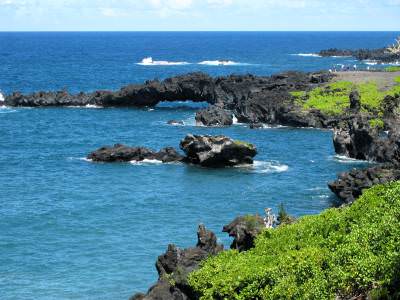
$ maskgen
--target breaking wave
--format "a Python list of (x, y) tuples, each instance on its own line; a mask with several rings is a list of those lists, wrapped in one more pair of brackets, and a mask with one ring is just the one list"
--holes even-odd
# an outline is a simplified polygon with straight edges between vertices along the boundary
[(352, 158), (342, 155), (335, 155), (331, 158), (334, 160), (341, 163), (348, 163), (355, 164), (353, 163), (366, 164), (371, 163), (371, 162), (363, 160), (356, 159)]
[(309, 57), (322, 57), (321, 55), (314, 53), (300, 53), (296, 54), (290, 54), (294, 56)]
[(204, 61), (197, 63), (200, 65), (217, 66), (234, 66), (247, 65), (251, 65), (247, 63), (245, 63), (237, 62), (229, 60), (209, 60), (211, 61), (206, 60), (208, 61)]
[(163, 162), (159, 160), (153, 159), (145, 159), (141, 161), (131, 161), (130, 163), (134, 165), (140, 165), (153, 164), (157, 165), (159, 164), (163, 164)]
[(245, 165), (237, 166), (238, 168), (242, 168), (252, 173), (267, 174), (276, 173), (280, 173), (288, 171), (289, 167), (290, 166), (283, 164), (278, 163), (280, 162), (272, 161), (253, 161), (255, 162), (251, 165)]
[(185, 62), (179, 62), (161, 61), (153, 60), (153, 58), (151, 57), (147, 57), (143, 59), (142, 60), (140, 63), (136, 63), (139, 65), (146, 66), (170, 66), (183, 65), (187, 65), (191, 63)]

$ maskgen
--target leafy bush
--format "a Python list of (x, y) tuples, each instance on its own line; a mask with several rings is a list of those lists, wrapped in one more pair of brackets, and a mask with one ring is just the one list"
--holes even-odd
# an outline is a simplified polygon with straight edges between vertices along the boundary
[(384, 125), (384, 121), (381, 119), (377, 118), (375, 119), (371, 119), (369, 122), (369, 123), (372, 128), (376, 128), (383, 129), (385, 124)]
[(400, 259), (400, 182), (385, 185), (376, 186), (364, 193), (351, 207), (329, 209), (318, 215), (301, 217), (295, 224), (266, 230), (257, 238), (255, 248), (241, 253), (234, 250), (226, 251), (205, 261), (200, 269), (190, 274), (189, 283), (201, 299), (335, 299), (335, 297), (348, 297), (362, 294), (366, 295), (370, 290), (376, 290), (375, 294), (398, 287)]
[[(344, 113), (345, 109), (349, 108), (350, 104), (349, 96), (352, 90), (355, 89), (359, 91), (361, 98), (361, 104), (363, 112), (368, 112), (379, 113), (383, 99), (388, 95), (400, 94), (400, 84), (395, 85), (390, 89), (386, 91), (380, 90), (376, 82), (369, 82), (356, 84), (346, 81), (340, 81), (338, 82), (331, 83), (323, 87), (318, 87), (308, 92), (300, 91), (291, 92), (291, 95), (295, 98), (295, 102), (306, 110), (317, 109), (329, 115), (340, 115)], [(400, 83), (400, 76), (395, 78), (395, 83)]]
[(385, 70), (387, 72), (396, 72), (400, 71), (400, 66), (388, 66), (390, 67), (386, 67)]

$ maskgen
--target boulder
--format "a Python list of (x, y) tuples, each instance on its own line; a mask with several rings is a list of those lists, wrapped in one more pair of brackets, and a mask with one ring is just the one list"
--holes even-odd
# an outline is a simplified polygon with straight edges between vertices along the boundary
[(353, 169), (352, 171), (339, 174), (338, 179), (335, 181), (328, 184), (328, 185), (332, 192), (336, 194), (337, 196), (343, 203), (348, 204), (354, 202), (362, 193), (364, 189), (367, 189), (377, 184), (382, 184), (397, 180), (400, 180), (400, 169), (394, 165), (388, 164), (383, 164), (385, 165), (376, 166), (364, 169)]
[(359, 93), (357, 90), (353, 90), (350, 94), (349, 98), (350, 100), (350, 109), (356, 113), (360, 111), (361, 107), (361, 98)]
[(400, 163), (400, 137), (398, 133), (390, 131), (386, 134), (381, 128), (371, 127), (369, 118), (361, 115), (353, 116), (347, 120), (339, 123), (334, 129), (334, 135), (333, 140), (335, 152), (340, 155), (344, 155), (348, 157), (363, 160), (368, 160), (383, 163)]
[(223, 232), (229, 233), (229, 236), (234, 238), (233, 242), (231, 245), (231, 249), (235, 249), (239, 251), (246, 251), (254, 247), (254, 243), (255, 239), (260, 232), (265, 229), (264, 219), (257, 215), (246, 215), (248, 216), (239, 217), (235, 218), (231, 223), (223, 227)]
[(158, 152), (152, 150), (144, 147), (131, 147), (120, 144), (116, 144), (111, 147), (106, 146), (102, 147), (88, 155), (87, 158), (95, 162), (121, 162), (138, 161), (142, 161), (146, 159), (151, 160), (159, 160), (165, 163), (168, 162), (173, 162), (180, 161), (184, 158), (173, 148), (169, 147), (162, 150)]
[(170, 120), (166, 123), (169, 125), (178, 126), (182, 126), (184, 125), (184, 121), (180, 120)]
[(145, 294), (140, 293), (133, 296), (131, 300), (176, 300), (195, 299), (194, 294), (191, 288), (188, 284), (188, 275), (199, 267), (200, 262), (212, 255), (216, 255), (223, 250), (223, 246), (218, 244), (216, 236), (213, 232), (206, 230), (205, 226), (200, 224), (197, 234), (198, 239), (196, 247), (185, 249), (181, 249), (173, 245), (169, 245), (167, 251), (157, 259), (156, 266), (159, 278), (156, 284)]
[(189, 163), (196, 164), (207, 167), (218, 167), (233, 166), (243, 164), (253, 164), (253, 158), (257, 153), (255, 146), (251, 144), (239, 141), (236, 141), (225, 136), (193, 135), (189, 134), (181, 141), (180, 146), (186, 155), (186, 159)]
[(233, 117), (232, 112), (230, 112), (222, 108), (215, 106), (211, 106), (207, 108), (199, 111), (198, 111), (195, 118), (196, 122), (197, 125), (212, 126), (229, 126), (233, 124)]

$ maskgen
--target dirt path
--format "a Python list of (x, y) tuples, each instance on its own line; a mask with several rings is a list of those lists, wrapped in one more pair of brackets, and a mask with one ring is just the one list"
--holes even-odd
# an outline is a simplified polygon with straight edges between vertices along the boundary
[(376, 82), (381, 90), (385, 90), (389, 89), (396, 84), (394, 80), (395, 78), (400, 76), (400, 72), (384, 72), (362, 71), (347, 71), (345, 72), (336, 72), (333, 74), (338, 75), (334, 79), (334, 81), (349, 81), (355, 83), (362, 83), (372, 81)]

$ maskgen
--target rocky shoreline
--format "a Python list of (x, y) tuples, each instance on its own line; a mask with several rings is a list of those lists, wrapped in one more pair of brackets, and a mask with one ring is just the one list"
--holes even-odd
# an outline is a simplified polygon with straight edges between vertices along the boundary
[[(207, 101), (211, 106), (196, 113), (196, 123), (208, 126), (231, 126), (234, 118), (241, 122), (249, 124), (251, 128), (258, 128), (264, 123), (297, 127), (329, 128), (333, 130), (333, 143), (336, 153), (350, 158), (372, 161), (381, 164), (366, 169), (354, 170), (340, 174), (337, 180), (328, 184), (332, 192), (336, 194), (343, 204), (350, 204), (360, 196), (363, 190), (374, 185), (400, 179), (400, 95), (387, 96), (382, 100), (382, 112), (366, 112), (362, 106), (360, 93), (353, 91), (348, 95), (350, 104), (341, 115), (331, 115), (314, 108), (305, 109), (291, 92), (310, 91), (332, 81), (335, 75), (328, 72), (309, 73), (295, 72), (288, 72), (268, 77), (259, 77), (250, 75), (232, 76), (214, 78), (202, 73), (193, 73), (167, 79), (163, 81), (149, 81), (141, 85), (129, 85), (116, 92), (100, 91), (88, 94), (83, 93), (72, 95), (66, 92), (42, 92), (26, 95), (15, 93), (6, 96), (2, 104), (9, 106), (30, 106), (35, 107), (96, 105), (106, 107), (152, 107), (163, 101)], [(89, 154), (87, 158), (95, 162), (119, 162), (153, 160), (158, 160), (164, 163), (173, 162), (181, 162), (207, 167), (222, 167), (253, 163), (253, 158), (257, 153), (256, 147), (250, 144), (233, 140), (224, 136), (201, 136), (188, 134), (181, 142), (180, 147), (186, 156), (181, 155), (176, 149), (169, 147), (156, 151), (141, 147), (131, 147), (119, 144), (109, 147), (103, 147)], [(156, 264), (159, 277), (158, 282), (145, 294), (137, 294), (131, 299), (196, 299), (187, 282), (187, 275), (197, 268), (201, 261), (222, 251), (223, 247), (217, 244), (215, 234), (200, 226), (198, 232), (198, 242), (196, 247), (182, 250), (170, 244), (165, 254), (159, 257)], [(242, 252), (252, 247), (256, 236), (263, 228), (262, 218), (253, 217), (250, 223), (245, 217), (239, 217), (230, 224), (224, 227), (224, 231), (234, 238), (232, 248)], [(333, 49), (321, 52), (321, 56), (350, 54), (353, 56), (386, 59), (378, 56), (380, 51), (361, 52), (351, 52)], [(180, 124), (179, 121), (170, 120), (171, 124)]]
[(374, 61), (380, 63), (394, 63), (400, 61), (400, 55), (388, 52), (387, 48), (371, 49), (359, 49), (355, 50), (331, 48), (332, 49), (321, 50), (317, 55), (324, 57), (353, 57), (361, 61)]
[[(377, 112), (365, 112), (361, 103), (360, 95), (355, 91), (349, 94), (350, 107), (341, 114), (332, 115), (315, 108), (305, 109), (293, 93), (299, 91), (307, 92), (325, 85), (333, 81), (336, 75), (328, 72), (305, 73), (301, 72), (288, 72), (264, 77), (249, 75), (235, 75), (213, 78), (203, 73), (192, 73), (174, 77), (159, 81), (155, 80), (136, 85), (129, 85), (117, 91), (99, 91), (87, 94), (81, 93), (74, 95), (64, 92), (39, 92), (26, 95), (16, 92), (6, 96), (2, 104), (15, 107), (24, 106), (38, 107), (61, 106), (77, 106), (96, 105), (106, 107), (152, 107), (163, 101), (206, 101), (211, 106), (196, 112), (196, 122), (201, 125), (212, 126), (231, 126), (235, 117), (240, 122), (249, 124), (249, 128), (261, 128), (263, 123), (296, 127), (328, 128), (333, 130), (333, 142), (336, 153), (352, 158), (396, 165), (400, 162), (400, 95), (386, 96), (383, 102), (383, 114), (378, 116)], [(191, 136), (181, 148), (187, 155), (186, 159), (173, 148), (165, 148), (158, 152), (140, 147), (128, 147), (121, 145), (100, 149), (87, 156), (94, 161), (126, 161), (159, 160), (163, 162), (182, 161), (205, 166), (230, 166), (243, 163), (251, 163), (255, 153), (251, 152), (244, 156), (234, 158), (231, 162), (222, 155), (216, 156), (212, 145), (216, 142)], [(193, 142), (195, 147), (204, 148), (214, 154), (203, 157), (193, 154)], [(349, 51), (322, 51), (323, 55), (332, 55), (337, 54), (348, 55)], [(378, 117), (385, 126), (373, 126), (372, 122)], [(333, 192), (340, 197), (341, 191), (332, 187)], [(178, 125), (182, 122), (171, 120), (170, 124)], [(382, 51), (368, 50), (367, 53), (382, 53)], [(335, 91), (325, 90), (330, 93)], [(227, 142), (234, 145), (238, 144)]]

